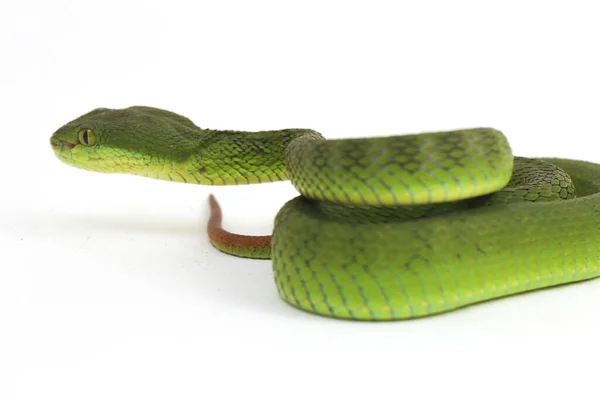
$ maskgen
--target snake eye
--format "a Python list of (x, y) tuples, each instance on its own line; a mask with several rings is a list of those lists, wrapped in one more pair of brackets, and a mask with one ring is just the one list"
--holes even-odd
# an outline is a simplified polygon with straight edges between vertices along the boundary
[(79, 137), (79, 141), (82, 145), (87, 146), (91, 146), (95, 144), (96, 142), (96, 136), (94, 132), (90, 129), (85, 129), (80, 132)]

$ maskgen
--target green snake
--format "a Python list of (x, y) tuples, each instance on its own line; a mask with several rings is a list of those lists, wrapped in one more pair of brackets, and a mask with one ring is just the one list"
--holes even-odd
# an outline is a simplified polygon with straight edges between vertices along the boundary
[(225, 231), (221, 226), (221, 211), (214, 197), (210, 196), (211, 216), (207, 227), (211, 244), (225, 253), (251, 258), (272, 259), (275, 285), (282, 299), (299, 309), (325, 316), (361, 320), (398, 320), (433, 315), (495, 298), (597, 277), (600, 273), (600, 164), (564, 159), (532, 159), (514, 156), (504, 135), (491, 127), (384, 137), (328, 140), (312, 129), (294, 129), (254, 132), (201, 129), (186, 117), (160, 109), (137, 106), (124, 109), (98, 108), (60, 127), (49, 140), (58, 159), (68, 164), (91, 171), (132, 174), (171, 181), (207, 185), (255, 184), (289, 179), (301, 194), (284, 205), (275, 218), (272, 236), (244, 236)]

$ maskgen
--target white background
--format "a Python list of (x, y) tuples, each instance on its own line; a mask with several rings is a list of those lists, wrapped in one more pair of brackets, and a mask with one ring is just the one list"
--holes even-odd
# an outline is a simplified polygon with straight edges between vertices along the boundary
[(156, 106), (186, 115), (202, 127), (248, 130), (313, 127), (329, 138), (388, 135), (489, 125), (505, 132), (517, 155), (573, 157), (599, 162), (600, 18), (593, 1), (394, 1), (320, 1), (98, 2), (57, 1), (5, 1), (0, 12), (0, 113), (1, 117), (0, 196), (0, 399), (234, 399), (258, 397), (262, 399), (439, 398), (597, 398), (600, 322), (600, 280), (485, 303), (432, 318), (392, 323), (353, 323), (314, 316), (289, 307), (277, 295), (269, 262), (231, 258), (210, 248), (205, 232), (208, 193), (215, 193), (223, 205), (226, 228), (242, 233), (267, 234), (278, 209), (297, 193), (288, 182), (239, 187), (209, 187), (171, 183), (131, 176), (91, 173), (66, 166), (53, 156), (48, 139), (59, 126), (96, 107)]

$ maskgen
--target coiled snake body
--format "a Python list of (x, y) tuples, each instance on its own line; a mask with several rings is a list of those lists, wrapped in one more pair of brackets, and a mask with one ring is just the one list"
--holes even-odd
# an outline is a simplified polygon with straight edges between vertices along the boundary
[(487, 128), (364, 139), (326, 140), (318, 132), (306, 129), (252, 132), (203, 130), (186, 118), (171, 112), (149, 107), (132, 107), (125, 109), (96, 109), (66, 124), (53, 134), (50, 142), (58, 158), (71, 165), (93, 171), (126, 173), (179, 182), (212, 185), (247, 184), (289, 179), (302, 195), (288, 202), (276, 216), (273, 235), (253, 237), (233, 234), (221, 229), (221, 210), (212, 196), (208, 232), (213, 246), (227, 253), (250, 258), (271, 258), (276, 286), (282, 298), (291, 305), (313, 313), (340, 318), (367, 320), (396, 320), (431, 315), (494, 298), (599, 276), (600, 252), (600, 165), (582, 161), (562, 159), (530, 159), (513, 156), (506, 138), (499, 131)]

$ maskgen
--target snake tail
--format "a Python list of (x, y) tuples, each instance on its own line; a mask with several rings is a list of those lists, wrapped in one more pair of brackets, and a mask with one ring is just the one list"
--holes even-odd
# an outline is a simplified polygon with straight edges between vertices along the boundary
[(271, 255), (271, 236), (258, 236), (242, 235), (229, 232), (222, 228), (222, 212), (220, 206), (215, 197), (211, 194), (209, 197), (210, 213), (207, 229), (209, 240), (212, 245), (219, 250), (227, 254), (242, 257), (256, 259), (270, 259)]

